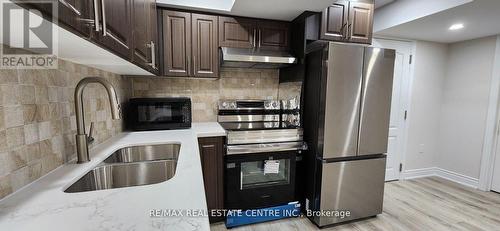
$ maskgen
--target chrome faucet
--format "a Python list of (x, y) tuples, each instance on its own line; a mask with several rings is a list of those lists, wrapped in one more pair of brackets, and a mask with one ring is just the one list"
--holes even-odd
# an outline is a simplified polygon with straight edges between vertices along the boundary
[(86, 77), (80, 81), (77, 85), (75, 89), (74, 99), (75, 103), (75, 110), (77, 126), (76, 142), (77, 152), (77, 163), (84, 163), (90, 161), (88, 149), (88, 144), (93, 142), (94, 138), (92, 137), (93, 129), (93, 123), (91, 123), (89, 134), (88, 136), (85, 132), (84, 114), (83, 105), (83, 92), (86, 86), (90, 83), (98, 83), (104, 86), (108, 94), (113, 119), (120, 119), (120, 105), (119, 105), (116, 92), (113, 86), (108, 81), (103, 78), (99, 77)]

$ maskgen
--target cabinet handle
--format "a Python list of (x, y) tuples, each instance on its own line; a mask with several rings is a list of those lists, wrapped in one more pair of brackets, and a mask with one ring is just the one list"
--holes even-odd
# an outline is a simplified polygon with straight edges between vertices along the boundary
[(99, 21), (99, 16), (98, 1), (96, 0), (93, 1), (94, 5), (94, 19), (95, 31), (98, 32), (100, 31), (101, 27)]
[[(93, 0), (94, 12), (94, 19), (79, 19), (79, 20), (88, 25), (94, 26), (96, 32), (99, 32), (101, 28), (99, 21), (99, 13), (98, 4), (98, 0)], [(62, 1), (66, 2), (64, 0), (60, 0), (58, 1)]]
[(262, 33), (261, 29), (258, 30), (259, 36), (258, 47), (260, 48), (261, 47), (262, 37)]
[(352, 24), (349, 24), (348, 29), (348, 33), (347, 31), (348, 34), (347, 39), (350, 40), (352, 36)]
[(81, 16), (81, 12), (72, 5), (64, 0), (59, 0), (60, 3), (71, 10), (76, 14), (79, 16)]
[(151, 49), (151, 62), (149, 63), (145, 63), (150, 66), (154, 69), (157, 70), (156, 59), (156, 51), (155, 44), (152, 40), (150, 43), (146, 44), (147, 47)]
[(346, 29), (347, 23), (344, 23), (341, 28), (342, 37), (346, 38), (347, 36), (346, 32), (347, 30)]
[(194, 73), (192, 74), (195, 75), (196, 75), (197, 72), (196, 67), (196, 55), (193, 55), (193, 69), (192, 69)]
[(107, 36), (107, 32), (106, 17), (105, 8), (105, 4), (104, 0), (101, 0), (102, 15), (103, 29), (103, 36)]
[(187, 57), (188, 55), (187, 59), (187, 63), (186, 72), (189, 76), (190, 75), (191, 65), (191, 58), (188, 54)]
[(253, 47), (256, 47), (256, 39), (257, 33), (255, 28), (253, 31)]

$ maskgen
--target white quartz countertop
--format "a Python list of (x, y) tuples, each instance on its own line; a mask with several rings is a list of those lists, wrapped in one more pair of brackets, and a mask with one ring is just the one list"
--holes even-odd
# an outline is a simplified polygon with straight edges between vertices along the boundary
[[(111, 230), (210, 230), (208, 218), (204, 216), (171, 216), (151, 217), (150, 212), (154, 210), (167, 210), (172, 209), (185, 210), (206, 210), (206, 204), (197, 137), (225, 136), (225, 130), (216, 123), (193, 123), (192, 129), (161, 131), (133, 132), (122, 133), (99, 145), (90, 151), (91, 161), (84, 164), (65, 164), (24, 188), (0, 201), (0, 230), (23, 230), (27, 231), (58, 230), (86, 231)], [(65, 193), (64, 190), (118, 149), (129, 146), (159, 144), (180, 143), (181, 145), (175, 176), (167, 181), (156, 184), (132, 187), (76, 193)]]

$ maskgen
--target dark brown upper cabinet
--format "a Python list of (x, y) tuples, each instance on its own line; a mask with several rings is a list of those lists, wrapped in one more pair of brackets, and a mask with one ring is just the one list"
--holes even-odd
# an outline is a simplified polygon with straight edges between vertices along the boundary
[(89, 4), (85, 1), (77, 0), (59, 0), (58, 11), (59, 22), (64, 24), (83, 36), (89, 38), (90, 38), (93, 29), (95, 29), (91, 27), (95, 27), (95, 19), (99, 17), (94, 10), (94, 4)]
[[(88, 2), (89, 1), (73, 0), (52, 0), (53, 3), (57, 4), (59, 26), (60, 24), (72, 32), (78, 35), (86, 38), (90, 38), (95, 27), (95, 19), (100, 17), (99, 16), (98, 12), (94, 11), (94, 5), (92, 1)], [(22, 1), (15, 2), (22, 5), (27, 5), (31, 7), (34, 7), (39, 10), (43, 13), (45, 17), (49, 18), (53, 16), (52, 11), (53, 7), (50, 3), (51, 1), (43, 0), (31, 0), (23, 4)]]
[[(224, 137), (208, 137), (206, 138), (198, 138), (200, 156), (202, 167), (207, 206), (209, 211), (215, 209), (224, 209), (224, 172), (223, 174), (224, 168)], [(209, 218), (211, 223), (223, 220), (223, 217), (214, 217), (210, 216)]]
[(193, 75), (196, 77), (218, 77), (219, 70), (218, 45), (218, 16), (197, 14), (193, 14), (191, 19), (192, 23), (191, 30), (192, 28), (192, 43)]
[(131, 50), (132, 52), (132, 22), (131, 11), (132, 9), (130, 0), (115, 0), (107, 1), (103, 0), (101, 3), (101, 20), (100, 24), (102, 27), (99, 38), (100, 43), (119, 54), (130, 59), (132, 55)]
[(192, 76), (191, 67), (191, 15), (190, 13), (165, 10), (163, 12), (163, 47), (164, 67), (163, 74), (167, 76)]
[(163, 13), (163, 75), (168, 76), (195, 77), (218, 77), (219, 61), (218, 57), (217, 16), (194, 14), (183, 12), (164, 10)]
[(227, 17), (219, 16), (219, 46), (223, 47), (246, 48), (252, 48), (256, 46), (256, 33), (257, 35), (256, 21), (251, 19), (243, 18), (231, 17)]
[(349, 7), (349, 17), (348, 36), (348, 40), (352, 42), (360, 43), (364, 43), (371, 44), (373, 29), (373, 16), (374, 6), (373, 4), (357, 2), (350, 2)]
[(244, 48), (258, 48), (275, 50), (276, 49), (281, 50), (289, 48), (289, 39), (290, 35), (289, 30), (289, 23), (287, 22), (265, 20), (261, 20), (233, 17), (225, 17), (219, 16), (219, 46), (223, 47)]
[(320, 39), (324, 40), (339, 41), (343, 41), (347, 36), (346, 31), (347, 33), (349, 6), (349, 1), (337, 1), (330, 6), (325, 9), (322, 13), (321, 26)]
[(333, 3), (323, 11), (320, 18), (320, 26), (319, 39), (324, 40), (358, 43), (371, 44), (372, 36), (374, 6), (373, 1), (365, 0), (361, 2), (357, 1), (339, 0)]
[(289, 29), (289, 23), (285, 22), (269, 21), (259, 20), (257, 32), (258, 34), (257, 39), (258, 43), (257, 47), (264, 49), (289, 49), (289, 38), (290, 34)]
[[(159, 74), (158, 67), (158, 44), (156, 1), (151, 0), (50, 0), (57, 4), (59, 25), (81, 37), (85, 38), (99, 46), (149, 71), (154, 74)], [(29, 3), (21, 3), (20, 6), (25, 6), (34, 7), (40, 10), (46, 18), (50, 18), (54, 16), (51, 12), (51, 8), (49, 4), (43, 4), (44, 0), (30, 0)]]
[(132, 12), (133, 22), (133, 62), (155, 74), (159, 74), (158, 56), (157, 49), (158, 45), (157, 20), (157, 14), (155, 0), (133, 0), (133, 8)]

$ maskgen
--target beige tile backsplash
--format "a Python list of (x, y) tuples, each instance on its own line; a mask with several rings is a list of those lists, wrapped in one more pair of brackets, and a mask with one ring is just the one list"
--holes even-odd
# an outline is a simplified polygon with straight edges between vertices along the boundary
[[(55, 70), (0, 70), (0, 199), (35, 180), (64, 163), (75, 158), (75, 147), (74, 136), (76, 132), (76, 124), (74, 112), (74, 101), (73, 97), (74, 89), (79, 80), (87, 76), (102, 76), (109, 80), (115, 87), (122, 102), (128, 99), (131, 93), (130, 82), (124, 77), (59, 59), (59, 68)], [(85, 90), (84, 97), (85, 117), (87, 129), (91, 121), (96, 122), (95, 139), (95, 144), (101, 143), (122, 130), (121, 121), (115, 121), (111, 120), (109, 105), (105, 89), (98, 85), (91, 84)]]
[(133, 92), (132, 97), (191, 97), (192, 101), (193, 117), (193, 122), (198, 122), (217, 121), (217, 102), (221, 99), (277, 99), (278, 95), (279, 73), (277, 69), (251, 69), (229, 68), (222, 68), (219, 79), (173, 78), (145, 77), (132, 77), (131, 79)]
[[(57, 167), (75, 158), (75, 142), (76, 126), (73, 93), (77, 82), (87, 76), (103, 76), (114, 85), (120, 98), (120, 102), (125, 102), (131, 97), (192, 97), (193, 122), (216, 121), (217, 103), (220, 99), (278, 99), (279, 70), (267, 69), (246, 69), (222, 68), (220, 79), (173, 78), (151, 77), (125, 77), (59, 59), (58, 70), (0, 70), (0, 199), (46, 174)], [(112, 120), (106, 93), (103, 87), (91, 83), (84, 91), (85, 122), (88, 130), (91, 120), (95, 123), (94, 136), (96, 140), (93, 145), (99, 144), (122, 131), (122, 120)]]

